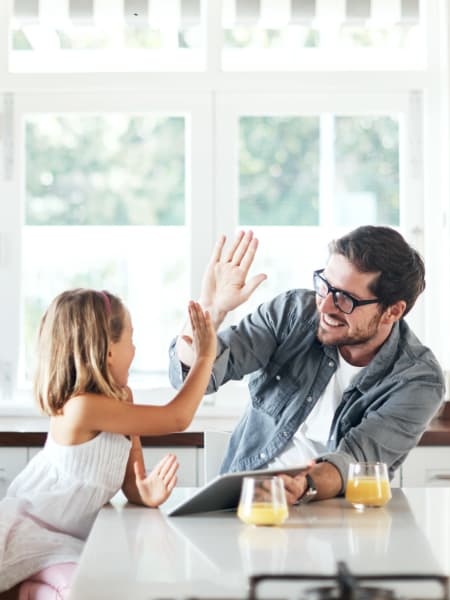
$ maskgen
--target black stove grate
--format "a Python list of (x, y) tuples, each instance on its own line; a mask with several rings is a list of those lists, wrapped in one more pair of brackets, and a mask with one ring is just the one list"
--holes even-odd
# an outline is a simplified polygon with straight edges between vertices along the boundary
[(344, 562), (339, 562), (336, 575), (274, 574), (261, 574), (251, 576), (249, 580), (249, 591), (248, 600), (257, 600), (257, 588), (261, 583), (272, 581), (287, 582), (294, 581), (305, 582), (328, 583), (325, 585), (306, 589), (302, 596), (307, 600), (393, 600), (400, 597), (392, 590), (384, 586), (367, 586), (366, 584), (375, 582), (382, 584), (391, 582), (395, 584), (409, 582), (438, 583), (443, 594), (439, 596), (440, 600), (449, 600), (449, 593), (448, 588), (449, 584), (448, 577), (441, 575), (419, 574), (353, 575)]

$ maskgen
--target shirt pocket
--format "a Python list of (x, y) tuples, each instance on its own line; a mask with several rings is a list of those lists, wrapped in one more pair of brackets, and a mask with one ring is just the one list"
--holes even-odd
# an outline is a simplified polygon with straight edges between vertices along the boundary
[(261, 372), (253, 375), (249, 382), (249, 389), (251, 396), (252, 407), (269, 415), (277, 421), (286, 408), (299, 393), (299, 384), (288, 375), (280, 373), (272, 374), (265, 372)]

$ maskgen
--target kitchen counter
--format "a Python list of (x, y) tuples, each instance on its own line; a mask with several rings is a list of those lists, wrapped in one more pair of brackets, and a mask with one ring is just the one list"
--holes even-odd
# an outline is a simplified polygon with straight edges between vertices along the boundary
[[(247, 598), (249, 576), (258, 573), (290, 573), (335, 574), (337, 561), (344, 561), (354, 574), (450, 574), (450, 488), (427, 488), (394, 489), (392, 501), (385, 507), (358, 512), (342, 498), (291, 507), (288, 519), (282, 527), (255, 527), (242, 524), (233, 511), (180, 517), (165, 517), (164, 509), (190, 492), (179, 488), (160, 510), (129, 505), (118, 496), (100, 512), (82, 555), (70, 600), (111, 600), (129, 598), (133, 600), (199, 598)], [(437, 598), (438, 587), (434, 584), (409, 584), (401, 588), (406, 597)], [(293, 590), (281, 593), (278, 582), (275, 597), (289, 597)]]

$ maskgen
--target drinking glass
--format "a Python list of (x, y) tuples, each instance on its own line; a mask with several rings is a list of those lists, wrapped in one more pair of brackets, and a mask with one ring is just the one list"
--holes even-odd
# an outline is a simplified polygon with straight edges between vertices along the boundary
[(280, 525), (285, 521), (288, 516), (288, 510), (283, 481), (280, 477), (276, 476), (272, 477), (262, 477), (245, 477), (243, 480), (240, 499), (237, 513), (239, 518), (246, 524), (261, 525)]
[(368, 507), (380, 507), (386, 504), (392, 498), (388, 475), (387, 464), (379, 462), (358, 462), (349, 464), (348, 482), (347, 483), (345, 497), (355, 508), (361, 511)]

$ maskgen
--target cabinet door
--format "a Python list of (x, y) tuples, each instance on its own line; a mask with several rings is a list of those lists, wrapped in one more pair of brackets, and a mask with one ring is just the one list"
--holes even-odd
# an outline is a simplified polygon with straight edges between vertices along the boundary
[(202, 484), (210, 481), (219, 474), (221, 465), (222, 464), (229, 441), (231, 433), (223, 431), (204, 431), (204, 450), (203, 473), (203, 479)]
[(417, 486), (436, 487), (450, 487), (450, 447), (444, 446), (434, 447), (418, 447), (413, 449), (408, 456), (403, 466), (403, 487), (413, 487)]
[(32, 458), (42, 450), (42, 447), (29, 447), (28, 450), (28, 462)]
[(402, 484), (402, 466), (397, 469), (397, 470), (394, 477), (391, 482), (391, 488), (397, 488), (402, 487), (401, 482)]
[(197, 448), (163, 447), (153, 448), (143, 447), (143, 453), (147, 472), (151, 471), (156, 464), (169, 452), (176, 455), (179, 464), (179, 468), (177, 473), (178, 481), (177, 485), (187, 487), (195, 487), (200, 485), (199, 476), (199, 470), (197, 452)]
[(4, 496), (10, 483), (19, 472), (26, 466), (27, 460), (27, 448), (0, 448), (0, 498)]

